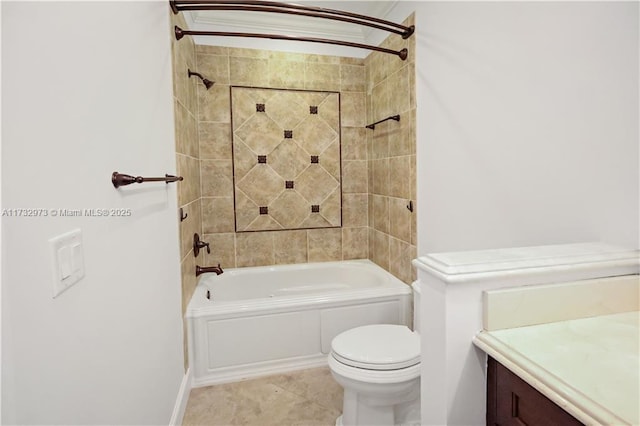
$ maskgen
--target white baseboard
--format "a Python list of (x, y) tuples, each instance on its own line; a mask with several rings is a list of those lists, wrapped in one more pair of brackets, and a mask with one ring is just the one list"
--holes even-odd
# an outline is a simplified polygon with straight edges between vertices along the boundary
[(268, 361), (256, 363), (246, 364), (236, 366), (211, 369), (205, 374), (199, 377), (193, 377), (191, 383), (191, 388), (196, 388), (246, 380), (270, 375), (287, 373), (298, 370), (305, 369), (323, 367), (328, 365), (326, 354), (317, 354), (319, 355), (306, 356)]
[(191, 388), (192, 388), (192, 381), (191, 368), (188, 369), (184, 376), (177, 395), (172, 415), (170, 421), (169, 426), (181, 426), (182, 424)]

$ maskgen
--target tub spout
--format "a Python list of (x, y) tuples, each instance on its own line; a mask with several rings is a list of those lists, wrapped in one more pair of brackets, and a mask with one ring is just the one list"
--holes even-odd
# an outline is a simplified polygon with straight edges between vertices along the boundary
[(218, 275), (222, 274), (224, 272), (219, 263), (217, 266), (209, 267), (201, 267), (197, 265), (196, 266), (196, 276), (198, 276), (204, 273), (214, 272)]

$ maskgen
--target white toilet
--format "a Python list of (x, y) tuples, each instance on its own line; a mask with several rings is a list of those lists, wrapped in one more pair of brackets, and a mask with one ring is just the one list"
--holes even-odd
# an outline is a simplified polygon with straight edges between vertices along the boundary
[(332, 341), (328, 363), (334, 378), (344, 389), (343, 413), (336, 421), (336, 426), (375, 425), (420, 425), (420, 373), (419, 298), (418, 284), (414, 282), (414, 331), (403, 325), (380, 324), (363, 326), (348, 330), (335, 337)]

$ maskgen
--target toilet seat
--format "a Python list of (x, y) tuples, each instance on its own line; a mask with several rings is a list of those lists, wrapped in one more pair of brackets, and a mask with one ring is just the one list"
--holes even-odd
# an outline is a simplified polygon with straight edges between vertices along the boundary
[(420, 338), (418, 334), (413, 332), (406, 326), (385, 324), (378, 324), (359, 327), (343, 332), (334, 338), (331, 344), (332, 356), (339, 362), (352, 367), (370, 370), (397, 370), (417, 365), (420, 361)]

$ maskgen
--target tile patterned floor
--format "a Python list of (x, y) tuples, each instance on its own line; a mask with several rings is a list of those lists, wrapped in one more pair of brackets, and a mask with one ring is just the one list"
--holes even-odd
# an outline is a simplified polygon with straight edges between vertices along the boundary
[(341, 414), (343, 390), (333, 379), (328, 368), (317, 368), (239, 382), (192, 389), (190, 395), (182, 426), (234, 426), (238, 425), (273, 426), (305, 425), (316, 426), (333, 426), (337, 417)]

